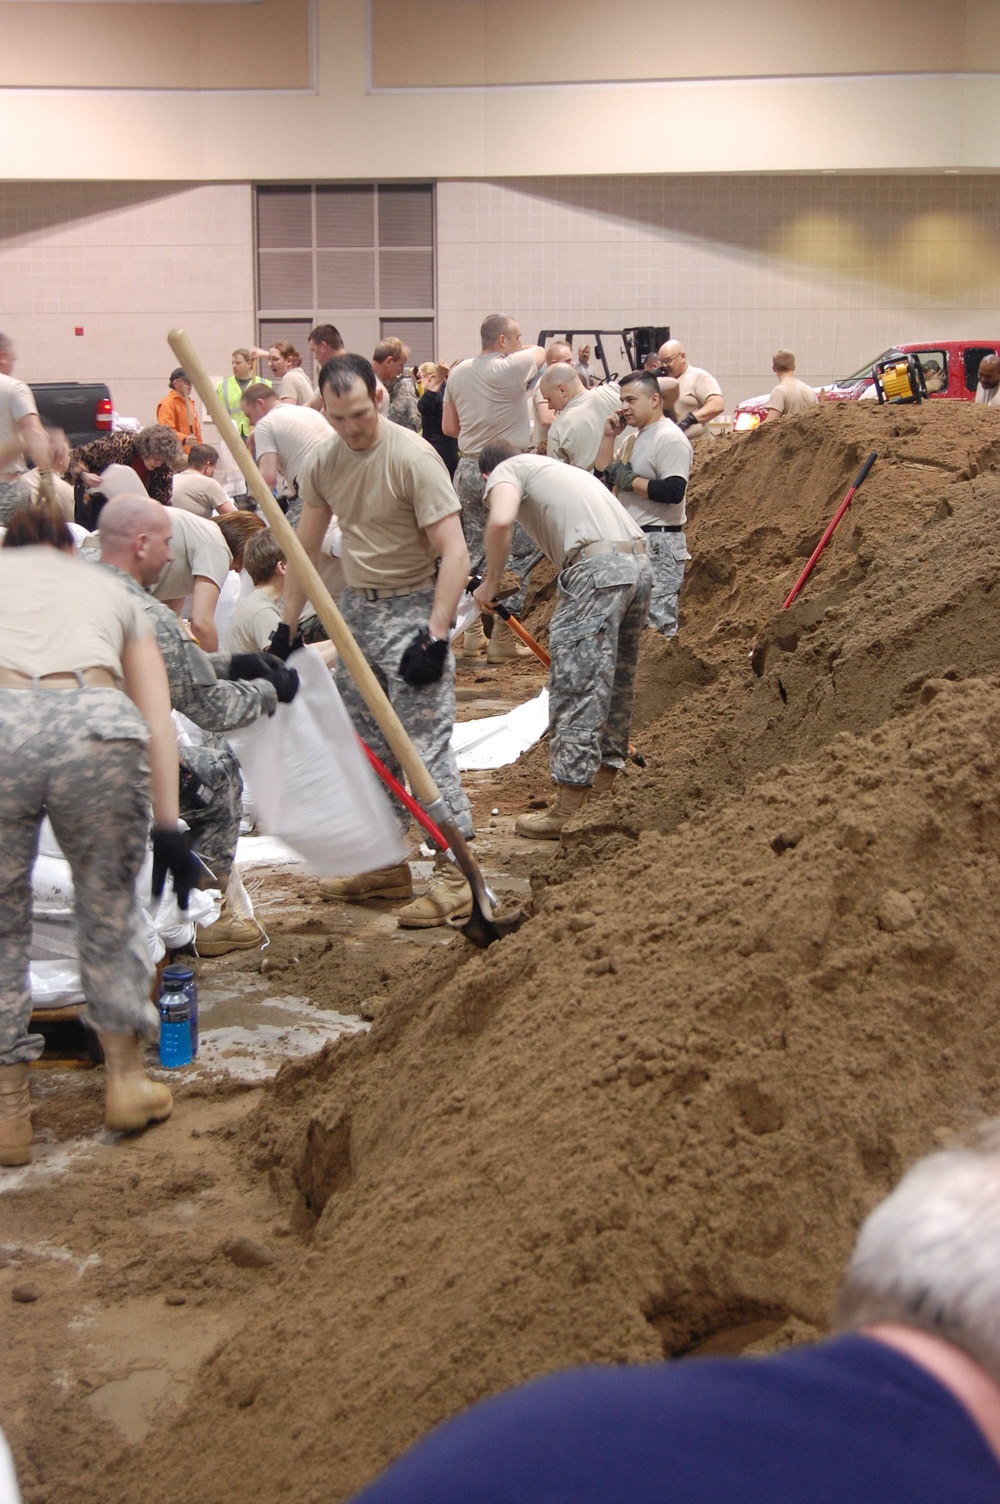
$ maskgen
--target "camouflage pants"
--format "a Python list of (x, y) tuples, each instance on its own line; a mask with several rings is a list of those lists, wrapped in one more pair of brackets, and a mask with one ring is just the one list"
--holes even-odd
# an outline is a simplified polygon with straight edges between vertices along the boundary
[(649, 611), (648, 625), (667, 639), (676, 635), (678, 628), (678, 599), (683, 580), (685, 563), (691, 557), (688, 552), (684, 533), (653, 532), (646, 535), (647, 549), (653, 576), (653, 588)]
[(550, 623), (549, 646), (552, 660), (549, 681), (550, 772), (557, 783), (589, 787), (601, 764), (621, 768), (627, 756), (640, 640), (649, 607), (652, 579), (648, 561), (641, 556), (612, 553), (576, 563), (559, 575), (556, 607)]
[[(453, 484), (462, 506), (462, 523), (472, 567), (476, 566), (484, 556), (483, 536), (489, 512), (483, 501), (485, 483), (479, 470), (478, 459), (466, 455), (459, 460)], [(521, 525), (516, 522), (508, 568), (522, 576), (528, 560), (538, 552), (537, 546)], [(525, 593), (523, 588), (504, 602), (517, 617), (523, 616)]]
[(209, 744), (179, 748), (181, 769), (188, 768), (206, 789), (207, 806), (185, 795), (184, 781), (181, 786), (180, 815), (190, 826), (193, 848), (220, 880), (220, 885), (224, 890), (233, 865), (240, 826), (243, 784), (238, 762), (230, 749), (220, 738), (213, 737)]
[(13, 514), (19, 507), (29, 502), (31, 498), (31, 493), (27, 484), (21, 480), (0, 481), (0, 526), (7, 527)]
[(82, 987), (92, 1024), (109, 1032), (147, 1031), (156, 1014), (147, 998), (152, 972), (135, 891), (135, 878), (146, 851), (149, 824), (147, 726), (128, 698), (113, 689), (59, 690), (0, 690), (0, 1065), (33, 1060), (42, 1055), (43, 1037), (27, 1032), (31, 1009), (28, 969), (31, 934), (31, 876), (42, 818), (46, 812), (73, 873)]
[[(433, 588), (369, 603), (361, 591), (345, 588), (339, 604), (342, 614), (440, 792), (460, 832), (469, 839), (474, 834), (470, 806), (462, 786), (450, 742), (455, 718), (454, 659), (449, 650), (442, 680), (424, 687), (408, 686), (398, 671), (403, 652), (421, 627), (426, 627), (433, 600)], [(399, 780), (404, 777), (401, 769), (344, 665), (338, 661), (335, 681), (359, 735)], [(391, 799), (394, 813), (404, 832), (409, 828), (410, 815), (395, 799)]]

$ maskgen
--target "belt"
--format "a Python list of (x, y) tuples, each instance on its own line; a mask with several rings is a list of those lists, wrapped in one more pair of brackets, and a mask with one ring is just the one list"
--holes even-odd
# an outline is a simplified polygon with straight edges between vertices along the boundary
[(379, 589), (360, 587), (350, 587), (364, 596), (367, 601), (371, 602), (411, 595), (420, 591), (432, 589), (435, 583), (433, 577), (418, 584), (393, 588)]
[(641, 525), (641, 531), (645, 534), (661, 532), (678, 533), (684, 531), (684, 525)]
[(111, 672), (104, 668), (94, 667), (81, 670), (34, 676), (10, 669), (0, 667), (0, 688), (15, 689), (81, 689), (91, 687), (118, 688), (118, 684)]
[(645, 542), (641, 540), (633, 540), (628, 542), (598, 542), (583, 546), (568, 558), (562, 568), (567, 568), (580, 561), (614, 553), (629, 555), (645, 555), (647, 551)]

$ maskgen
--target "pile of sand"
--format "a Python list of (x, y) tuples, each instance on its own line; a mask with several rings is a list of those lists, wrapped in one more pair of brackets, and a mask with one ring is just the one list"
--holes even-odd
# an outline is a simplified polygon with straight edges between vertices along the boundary
[[(111, 1466), (91, 1497), (139, 1504), (168, 1497), (342, 1499), (427, 1428), (482, 1395), (555, 1366), (782, 1344), (821, 1329), (857, 1224), (909, 1160), (952, 1131), (1000, 1109), (996, 888), (1000, 879), (1000, 683), (990, 595), (1000, 562), (990, 518), (1000, 487), (988, 469), (1000, 456), (992, 414), (944, 404), (919, 410), (825, 409), (719, 446), (699, 464), (681, 642), (646, 646), (638, 734), (651, 762), (604, 811), (592, 806), (534, 920), (484, 955), (456, 940), (386, 998), (371, 1035), (284, 1070), (246, 1138), (247, 1168), (275, 1179), (302, 1238), (260, 1282), (242, 1334), (213, 1355), (184, 1414), (164, 1416), (144, 1445)], [(869, 447), (882, 457), (800, 605), (782, 617), (779, 603)], [(538, 754), (505, 777), (545, 783)]]

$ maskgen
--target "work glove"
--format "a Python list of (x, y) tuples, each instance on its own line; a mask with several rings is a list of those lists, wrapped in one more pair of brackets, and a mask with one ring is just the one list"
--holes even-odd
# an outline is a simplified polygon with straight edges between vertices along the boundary
[(677, 425), (682, 431), (686, 431), (690, 428), (697, 425), (698, 421), (692, 412), (686, 415)]
[(280, 703), (290, 703), (298, 691), (299, 677), (296, 670), (288, 667), (280, 658), (271, 653), (235, 654), (231, 659), (229, 678), (237, 680), (247, 680), (266, 679), (274, 686)]
[(604, 472), (605, 483), (613, 489), (623, 492), (631, 489), (635, 473), (628, 461), (614, 460), (606, 468)]
[(283, 661), (287, 659), (292, 652), (303, 646), (302, 634), (297, 630), (294, 638), (291, 637), (288, 625), (282, 622), (275, 630), (269, 643), (269, 653)]
[(159, 899), (163, 895), (166, 876), (170, 875), (180, 911), (187, 911), (190, 892), (196, 885), (200, 868), (197, 859), (190, 849), (190, 833), (176, 828), (154, 827), (152, 831), (152, 849), (153, 853), (151, 891), (153, 899)]
[(448, 641), (444, 639), (433, 639), (427, 628), (421, 628), (405, 650), (400, 663), (400, 673), (405, 682), (415, 687), (422, 687), (439, 681), (443, 674), (448, 654)]

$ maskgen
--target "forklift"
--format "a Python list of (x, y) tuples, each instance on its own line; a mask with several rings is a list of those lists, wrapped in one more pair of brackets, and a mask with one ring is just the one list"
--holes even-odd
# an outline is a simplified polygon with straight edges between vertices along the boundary
[(575, 352), (581, 342), (592, 345), (595, 360), (603, 367), (603, 381), (616, 380), (627, 372), (640, 369), (647, 355), (655, 352), (671, 337), (669, 326), (637, 326), (618, 330), (577, 329), (565, 330), (541, 330), (536, 342), (544, 348), (553, 340), (566, 341)]

